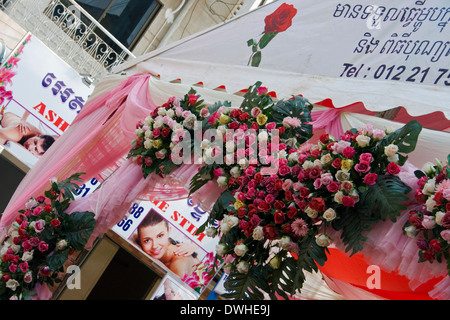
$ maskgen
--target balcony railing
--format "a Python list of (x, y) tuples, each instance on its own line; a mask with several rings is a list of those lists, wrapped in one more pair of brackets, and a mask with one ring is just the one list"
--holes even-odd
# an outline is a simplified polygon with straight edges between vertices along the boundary
[(10, 0), (3, 9), (6, 13), (26, 30), (31, 32), (77, 71), (81, 74), (86, 74), (97, 80), (108, 73), (115, 67), (134, 55), (116, 39), (79, 5), (74, 0)]

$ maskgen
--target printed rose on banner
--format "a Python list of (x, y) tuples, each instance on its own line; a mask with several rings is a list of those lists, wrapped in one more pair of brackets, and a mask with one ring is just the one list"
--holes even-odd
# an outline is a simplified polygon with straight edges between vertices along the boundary
[(450, 174), (450, 154), (447, 158), (447, 164), (443, 165), (437, 158), (435, 163), (426, 163), (421, 170), (417, 170), (415, 174), (418, 179), (418, 188), (415, 194), (416, 199), (423, 204), (422, 210), (414, 210), (409, 212), (409, 218), (404, 227), (404, 233), (412, 238), (417, 238), (417, 245), (419, 249), (419, 253), (418, 262), (424, 262), (426, 261), (431, 262), (436, 261), (440, 264), (443, 260), (447, 261), (447, 267), (450, 276)]
[(222, 261), (215, 258), (214, 252), (209, 252), (206, 256), (201, 263), (198, 264), (195, 271), (188, 275), (186, 274), (181, 280), (198, 293), (202, 292), (214, 277), (216, 272), (220, 268)]
[(35, 294), (34, 289), (37, 284), (51, 285), (60, 282), (60, 273), (64, 271), (64, 264), (75, 250), (82, 250), (95, 226), (94, 214), (89, 212), (75, 212), (69, 215), (64, 212), (73, 198), (73, 193), (78, 186), (73, 182), (80, 181), (78, 173), (59, 183), (53, 180), (50, 190), (46, 191), (44, 196), (30, 199), (25, 205), (25, 209), (20, 211), (13, 224), (8, 228), (7, 236), (0, 245), (0, 300), (28, 300)]
[(264, 31), (262, 36), (259, 40), (251, 39), (247, 41), (247, 45), (252, 48), (252, 54), (249, 59), (248, 65), (258, 67), (261, 62), (262, 56), (261, 50), (266, 47), (269, 43), (278, 33), (286, 31), (292, 25), (292, 21), (294, 17), (297, 13), (297, 9), (292, 5), (284, 3), (279, 7), (271, 14), (265, 17), (264, 21), (265, 25)]

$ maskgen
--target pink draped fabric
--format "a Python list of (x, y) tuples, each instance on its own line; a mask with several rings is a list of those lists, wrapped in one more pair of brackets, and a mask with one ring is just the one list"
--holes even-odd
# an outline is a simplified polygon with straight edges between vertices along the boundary
[(342, 110), (334, 108), (330, 108), (326, 110), (316, 111), (312, 111), (311, 113), (313, 128), (314, 132), (319, 129), (325, 129), (325, 132), (330, 134), (338, 139), (344, 133), (343, 130), (341, 121), (340, 116)]
[(95, 177), (103, 178), (108, 174), (101, 174), (110, 169), (114, 169), (122, 162), (122, 158), (129, 150), (136, 123), (147, 115), (156, 107), (149, 96), (148, 83), (149, 74), (142, 75), (137, 74), (127, 78), (114, 89), (88, 102), (83, 108), (79, 115), (68, 129), (30, 170), (19, 185), (0, 219), (0, 230), (4, 238), (5, 228), (11, 224), (28, 199), (33, 196), (40, 196), (50, 185), (49, 180), (54, 177), (62, 180), (77, 172), (86, 172), (86, 180)]

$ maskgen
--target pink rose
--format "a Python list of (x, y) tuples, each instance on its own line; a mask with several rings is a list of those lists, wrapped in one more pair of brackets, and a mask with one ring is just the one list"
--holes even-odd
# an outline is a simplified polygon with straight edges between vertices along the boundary
[(440, 236), (446, 241), (450, 244), (450, 230), (443, 230), (442, 232), (441, 230)]
[(43, 241), (40, 242), (38, 247), (39, 251), (43, 252), (47, 251), (49, 246), (48, 245), (48, 244)]
[(324, 173), (326, 174), (322, 174), (320, 179), (323, 185), (327, 186), (328, 185), (333, 181), (333, 177), (331, 173)]
[(218, 169), (214, 169), (213, 172), (215, 178), (217, 179), (219, 177), (224, 175), (224, 170), (221, 168), (216, 168)]
[(322, 186), (322, 182), (320, 178), (316, 178), (318, 179), (315, 179), (313, 183), (314, 187), (316, 190), (321, 188)]
[(268, 89), (265, 87), (258, 87), (257, 91), (258, 95), (260, 95), (264, 94), (268, 92)]
[(251, 166), (250, 166), (244, 170), (245, 175), (249, 176), (253, 176), (255, 173), (256, 172), (255, 167)]
[(353, 186), (353, 184), (349, 181), (343, 181), (341, 185), (341, 188), (345, 191), (350, 192), (352, 190)]
[(274, 129), (276, 128), (276, 124), (275, 122), (271, 122), (266, 124), (266, 129), (270, 130), (269, 131)]
[(193, 94), (189, 94), (188, 96), (189, 100), (189, 104), (192, 105), (193, 105), (197, 102), (198, 98), (198, 96)]
[(24, 282), (27, 283), (31, 283), (33, 278), (32, 279), (32, 274), (33, 273), (29, 272), (25, 274), (24, 278)]
[(24, 251), (30, 251), (32, 248), (32, 246), (29, 240), (24, 241), (22, 244), (23, 249), (24, 247)]
[(354, 167), (357, 172), (363, 173), (367, 173), (370, 169), (370, 164), (368, 162), (362, 161), (356, 165)]
[(351, 158), (354, 156), (355, 152), (354, 148), (350, 146), (347, 147), (342, 150), (342, 152), (345, 157), (350, 159)]
[(293, 183), (292, 180), (288, 179), (287, 179), (283, 182), (282, 187), (282, 189), (285, 191), (289, 190), (291, 187)]
[(272, 204), (275, 200), (275, 199), (274, 195), (270, 194), (269, 194), (265, 197), (265, 201), (270, 204), (271, 202)]
[(260, 113), (261, 115), (261, 111), (260, 108), (256, 107), (254, 107), (253, 109), (252, 107), (251, 113), (252, 117), (256, 118)]
[(422, 226), (426, 229), (430, 229), (434, 228), (435, 224), (433, 217), (425, 215), (422, 222)]
[(387, 165), (387, 170), (389, 174), (394, 175), (400, 173), (400, 168), (401, 170), (400, 166), (393, 162), (390, 162), (388, 166)]
[(29, 267), (28, 264), (28, 262), (24, 262), (20, 264), (19, 265), (19, 266), (22, 272), (27, 272)]
[(348, 196), (344, 196), (342, 199), (342, 204), (347, 207), (353, 207), (355, 204), (355, 200), (352, 198)]
[(331, 182), (327, 187), (327, 190), (332, 193), (335, 193), (339, 191), (340, 187), (339, 183), (335, 181)]
[[(38, 237), (34, 237), (28, 240), (31, 246), (34, 247), (38, 246), (40, 241), (40, 239)], [(30, 250), (25, 250), (28, 251)]]
[(359, 158), (360, 161), (366, 162), (370, 163), (370, 162), (372, 159), (372, 154), (370, 153), (362, 153)]
[(9, 270), (11, 273), (15, 273), (17, 270), (18, 266), (16, 264), (12, 264), (9, 266)]
[(159, 128), (155, 128), (152, 132), (153, 137), (156, 138), (160, 136), (160, 132), (161, 133)]
[(204, 118), (208, 116), (209, 114), (209, 110), (206, 108), (202, 108), (200, 112), (200, 116)]
[(367, 174), (364, 178), (364, 182), (368, 185), (374, 185), (376, 183), (377, 177), (378, 177), (376, 173), (371, 173)]
[(152, 159), (150, 157), (146, 157), (145, 160), (145, 165), (147, 166), (151, 166), (152, 162)]
[(45, 226), (45, 220), (42, 219), (37, 221), (34, 224), (34, 228), (37, 233), (39, 233), (43, 231)]
[(286, 165), (282, 165), (282, 167), (281, 165), (278, 171), (281, 176), (284, 176), (290, 173), (290, 167)]
[(43, 209), (41, 206), (36, 207), (34, 210), (33, 209), (32, 215), (37, 216), (39, 216), (41, 213)]

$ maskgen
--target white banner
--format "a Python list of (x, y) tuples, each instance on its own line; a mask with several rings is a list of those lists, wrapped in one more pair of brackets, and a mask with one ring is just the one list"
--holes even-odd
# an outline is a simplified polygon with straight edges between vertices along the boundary
[(190, 85), (202, 82), (205, 87), (213, 89), (224, 85), (228, 93), (235, 93), (259, 81), (282, 98), (295, 94), (302, 94), (314, 103), (329, 98), (339, 107), (362, 101), (370, 110), (381, 111), (400, 106), (405, 107), (413, 116), (441, 110), (450, 118), (450, 34), (449, 30), (450, 8), (448, 0), (403, 1), (381, 0), (354, 0), (342, 1), (292, 0), (288, 1), (276, 1), (201, 33), (194, 35), (124, 64), (115, 71), (126, 70), (136, 72), (149, 71), (159, 75), (161, 80), (168, 81), (180, 79), (182, 83)]
[(5, 148), (24, 163), (31, 167), (52, 143), (56, 139), (65, 132), (87, 100), (94, 88), (83, 83), (81, 76), (47, 47), (35, 36), (28, 34), (15, 50), (11, 54), (2, 67), (0, 73), (0, 104), (1, 116), (0, 139), (1, 144), (6, 144)]

